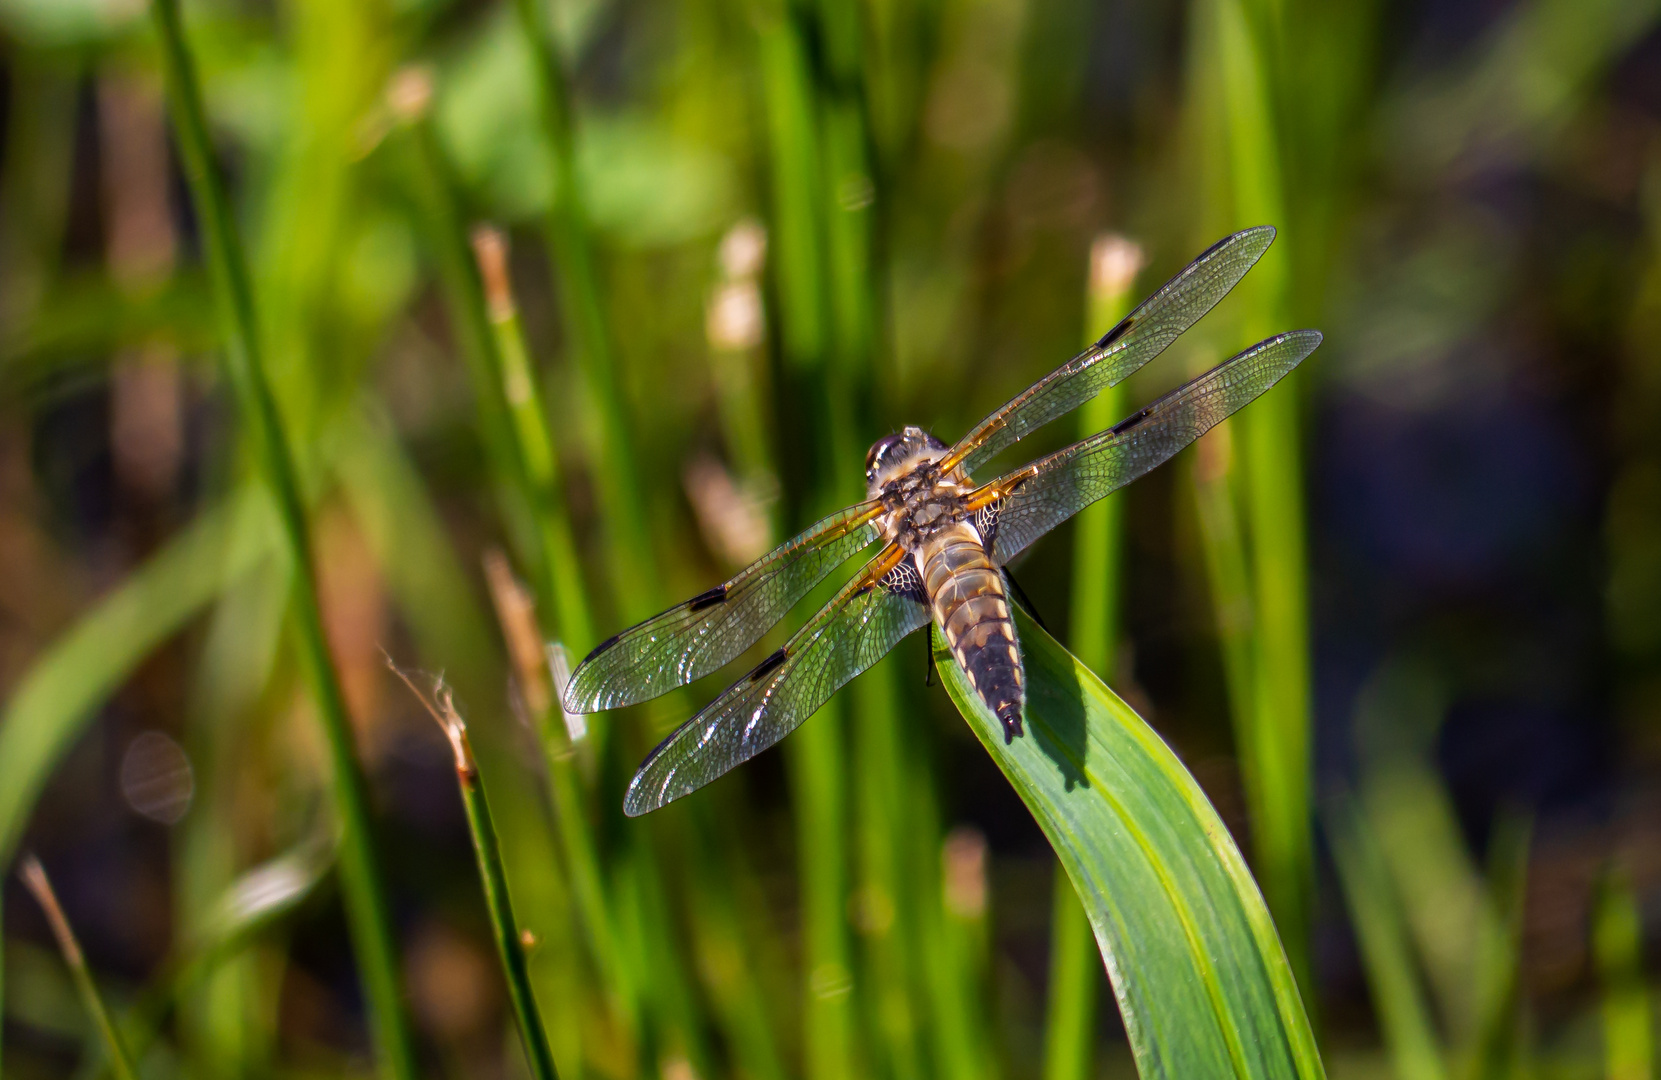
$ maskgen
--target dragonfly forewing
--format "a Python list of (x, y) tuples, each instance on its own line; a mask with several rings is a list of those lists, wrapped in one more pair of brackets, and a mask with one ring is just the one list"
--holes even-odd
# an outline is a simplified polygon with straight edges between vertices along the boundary
[(1115, 385), (1156, 357), (1230, 292), (1269, 247), (1276, 233), (1272, 226), (1259, 226), (1227, 236), (1200, 255), (1093, 345), (991, 414), (954, 446), (944, 465), (959, 465), (969, 473), (1035, 429), (1075, 409), (1107, 387)]
[(723, 583), (599, 644), (575, 670), (565, 692), (565, 707), (572, 712), (593, 712), (627, 706), (651, 699), (721, 668), (749, 648), (829, 573), (879, 538), (871, 522), (881, 508), (874, 503), (863, 503), (827, 517)]

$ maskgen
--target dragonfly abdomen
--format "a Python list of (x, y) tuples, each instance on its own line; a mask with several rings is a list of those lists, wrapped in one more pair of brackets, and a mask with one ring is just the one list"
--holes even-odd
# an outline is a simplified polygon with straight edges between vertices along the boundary
[(958, 662), (968, 676), (977, 693), (1002, 723), (1007, 740), (1022, 733), (1022, 710), (1024, 702), (1024, 678), (1018, 643), (1001, 574), (991, 561), (977, 532), (964, 522), (942, 530), (923, 545), (920, 553), (925, 586), (930, 599), (933, 614)]

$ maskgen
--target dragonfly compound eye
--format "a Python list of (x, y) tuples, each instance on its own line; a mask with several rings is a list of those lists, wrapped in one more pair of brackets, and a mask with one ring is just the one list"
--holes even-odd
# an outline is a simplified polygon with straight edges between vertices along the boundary
[(867, 474), (872, 474), (884, 466), (887, 458), (896, 448), (902, 447), (906, 440), (905, 434), (896, 433), (884, 437), (876, 441), (870, 448), (867, 455), (866, 464)]

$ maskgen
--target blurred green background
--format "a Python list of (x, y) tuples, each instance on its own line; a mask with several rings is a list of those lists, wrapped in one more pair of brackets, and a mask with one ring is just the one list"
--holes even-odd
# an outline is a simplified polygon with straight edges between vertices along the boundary
[[(551, 707), (540, 637), (581, 655), (614, 630), (709, 586), (818, 515), (860, 497), (863, 448), (905, 422), (951, 438), (1075, 351), (1212, 241), (1239, 226), (1274, 223), (1280, 239), (1232, 299), (1118, 393), (1022, 443), (1011, 463), (1105, 426), (1155, 394), (1272, 331), (1315, 325), (1328, 342), (1297, 375), (1177, 461), (1045, 541), (1017, 572), (1047, 622), (1151, 721), (1201, 781), (1258, 873), (1335, 1077), (1653, 1076), (1650, 929), (1661, 917), (1661, 8), (1650, 0), (1320, 4), (1313, 0), (200, 0), (183, 21), (250, 272), (257, 339), (294, 455), (329, 641), (354, 732), (417, 1068), (426, 1076), (528, 1076), (496, 958), (448, 745), (382, 659), (446, 676), (471, 726), (554, 1055), (565, 1078), (1080, 1080), (1133, 1069), (1105, 977), (1042, 834), (925, 669), (920, 635), (846, 690), (783, 747), (658, 816), (623, 820), (620, 793), (643, 753), (722, 684), (719, 675), (652, 705), (571, 725)], [(300, 638), (284, 632), (296, 576), (222, 365), (223, 327), (166, 102), (157, 34), (140, 0), (0, 0), (0, 865), (38, 854), (144, 1076), (371, 1076), (375, 1056), (335, 864), (341, 825)], [(1, 1065), (10, 1077), (97, 1075), (102, 1052), (36, 901), (14, 873), (4, 883)]]

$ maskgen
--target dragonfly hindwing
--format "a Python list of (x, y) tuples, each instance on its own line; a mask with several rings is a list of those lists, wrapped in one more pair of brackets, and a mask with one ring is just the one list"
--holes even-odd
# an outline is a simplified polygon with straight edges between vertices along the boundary
[(928, 601), (927, 591), (915, 565), (909, 558), (898, 563), (879, 579), (879, 585), (888, 591), (926, 605)]
[(993, 551), (997, 530), (1001, 500), (986, 504), (975, 512), (974, 524), (986, 550), (989, 554)]

